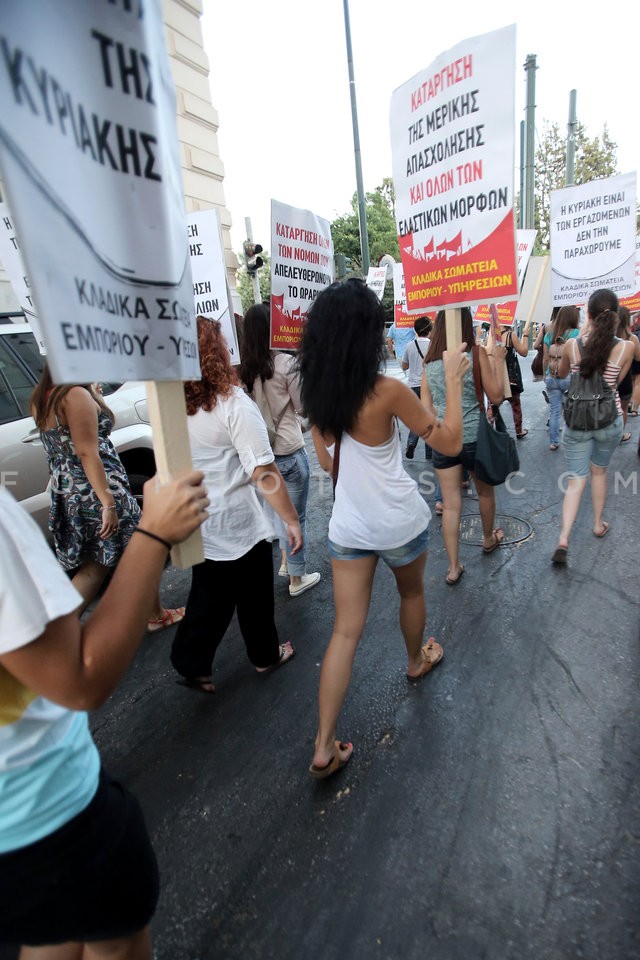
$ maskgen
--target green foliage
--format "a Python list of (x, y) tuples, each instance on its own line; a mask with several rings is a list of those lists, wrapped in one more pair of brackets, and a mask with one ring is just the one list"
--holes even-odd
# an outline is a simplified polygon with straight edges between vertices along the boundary
[[(534, 202), (535, 206), (534, 225), (538, 232), (535, 253), (539, 254), (548, 252), (550, 248), (550, 192), (565, 187), (566, 165), (566, 139), (561, 133), (557, 123), (551, 124), (545, 122), (535, 160), (535, 173)], [(574, 179), (576, 185), (612, 176), (617, 172), (616, 143), (611, 140), (605, 124), (601, 138), (589, 138), (583, 125), (577, 124), (576, 136)]]
[[(394, 209), (395, 199), (392, 178), (385, 178), (380, 186), (372, 192), (365, 195), (365, 203), (371, 265), (376, 265), (384, 254), (391, 254), (398, 262), (400, 258)], [(350, 211), (332, 222), (331, 231), (335, 253), (344, 255), (351, 260), (351, 275), (362, 276), (362, 258), (360, 238), (357, 194), (353, 194)], [(393, 284), (388, 281), (382, 303), (389, 319), (393, 319)]]
[[(241, 266), (237, 272), (236, 279), (236, 288), (240, 296), (242, 304), (242, 312), (245, 313), (254, 302), (254, 292), (252, 279), (248, 274), (244, 262), (244, 254), (241, 252), (237, 254)], [(265, 264), (258, 271), (257, 275), (259, 282), (261, 296), (263, 300), (269, 300), (270, 296), (270, 258), (268, 253), (264, 250), (260, 255)]]

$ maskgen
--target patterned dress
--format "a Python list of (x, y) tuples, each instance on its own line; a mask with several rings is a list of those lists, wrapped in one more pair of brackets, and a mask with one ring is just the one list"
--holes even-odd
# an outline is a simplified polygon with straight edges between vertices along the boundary
[(131, 492), (125, 469), (109, 437), (112, 425), (110, 416), (101, 410), (98, 415), (98, 451), (116, 504), (119, 526), (117, 533), (108, 539), (101, 539), (99, 534), (102, 524), (102, 506), (92, 489), (75, 449), (68, 427), (61, 424), (40, 434), (48, 460), (50, 473), (51, 504), (49, 515), (49, 525), (54, 541), (57, 558), (65, 570), (74, 570), (87, 560), (91, 559), (107, 567), (115, 567), (140, 517), (140, 509)]

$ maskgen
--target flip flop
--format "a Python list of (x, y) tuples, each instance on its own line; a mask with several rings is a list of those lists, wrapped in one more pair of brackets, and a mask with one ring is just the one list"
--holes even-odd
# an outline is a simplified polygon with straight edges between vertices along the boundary
[(499, 546), (504, 540), (505, 536), (504, 532), (501, 528), (497, 528), (493, 530), (493, 536), (494, 540), (493, 544), (489, 547), (483, 547), (483, 554), (489, 554), (499, 547)]
[(630, 411), (628, 412), (628, 416), (632, 417), (636, 417), (638, 416), (638, 412), (637, 410), (635, 411)]
[(629, 432), (627, 432), (622, 435), (620, 443), (624, 443), (630, 441), (631, 439), (632, 434)]
[(420, 673), (413, 675), (406, 674), (407, 680), (412, 681), (420, 679), (431, 671), (443, 658), (443, 649), (442, 647), (432, 636), (422, 648), (423, 662)]
[(255, 667), (256, 671), (257, 672), (262, 674), (271, 672), (292, 659), (295, 655), (295, 651), (289, 642), (279, 645), (279, 658), (276, 663), (264, 668)]
[(175, 624), (182, 620), (185, 614), (185, 607), (178, 607), (180, 608), (164, 609), (161, 617), (148, 620), (147, 632), (156, 632)]
[(603, 527), (602, 531), (598, 533), (594, 532), (594, 536), (601, 538), (605, 537), (609, 530), (609, 525), (606, 521), (602, 521)]
[(528, 429), (524, 429), (520, 434), (516, 434), (517, 439), (522, 439), (528, 435)]
[(553, 564), (566, 564), (568, 555), (568, 547), (558, 546), (554, 552), (552, 559)]
[[(319, 767), (313, 764), (310, 765), (309, 772), (312, 777), (319, 780), (324, 779), (335, 773), (347, 764), (353, 753), (353, 745), (350, 743), (344, 743), (335, 739), (335, 744), (336, 752), (331, 760), (325, 766)], [(343, 755), (346, 750), (346, 756)]]
[(181, 678), (175, 681), (178, 684), (211, 696), (215, 691), (215, 686), (213, 685), (211, 677), (205, 677), (199, 678)]
[(445, 578), (445, 582), (449, 585), (456, 585), (460, 580), (465, 572), (465, 568), (463, 564), (459, 564), (459, 571), (458, 576), (454, 578), (450, 578), (448, 574)]

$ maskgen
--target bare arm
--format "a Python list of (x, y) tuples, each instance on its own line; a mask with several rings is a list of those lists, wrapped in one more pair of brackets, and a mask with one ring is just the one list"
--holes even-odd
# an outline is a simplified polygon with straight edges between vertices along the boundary
[(291, 500), (283, 478), (274, 462), (258, 466), (254, 469), (251, 479), (257, 486), (262, 495), (285, 524), (292, 555), (298, 552), (303, 544), (302, 532), (297, 512)]
[(511, 341), (514, 348), (520, 356), (525, 357), (528, 355), (530, 338), (530, 324), (528, 322), (523, 331), (523, 336), (522, 340), (511, 330)]
[(325, 438), (315, 426), (312, 429), (312, 437), (317, 457), (320, 465), (323, 470), (328, 473), (332, 473), (333, 469), (333, 458), (327, 448), (327, 444), (330, 445), (334, 442), (332, 438)]
[(537, 350), (540, 346), (543, 341), (546, 332), (544, 324), (542, 324), (540, 329), (533, 344), (533, 348)]
[[(70, 709), (85, 710), (99, 706), (109, 697), (134, 656), (145, 630), (167, 556), (167, 548), (149, 536), (134, 535), (122, 556), (109, 586), (92, 615), (82, 624), (76, 613), (61, 617), (48, 624), (42, 635), (23, 648), (0, 656), (0, 664), (30, 690)], [(155, 478), (146, 483), (144, 489), (144, 511), (138, 526), (173, 544), (184, 539), (204, 521), (208, 502), (202, 483), (202, 473), (192, 471), (177, 480), (160, 487)]]
[(106, 538), (114, 533), (118, 525), (118, 518), (114, 509), (115, 501), (99, 453), (98, 415), (96, 403), (86, 389), (78, 386), (69, 391), (62, 406), (62, 412), (67, 422), (76, 453), (79, 458), (92, 490), (102, 505), (102, 524), (99, 534), (101, 538)]
[(481, 347), (478, 351), (480, 363), (480, 376), (482, 388), (491, 403), (497, 405), (503, 402), (504, 396), (504, 358), (507, 352), (502, 344), (495, 344), (490, 352)]

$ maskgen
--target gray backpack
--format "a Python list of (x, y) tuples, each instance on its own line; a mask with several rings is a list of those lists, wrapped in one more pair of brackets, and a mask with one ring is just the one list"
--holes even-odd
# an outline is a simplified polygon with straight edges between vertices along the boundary
[[(603, 428), (614, 422), (618, 415), (616, 400), (616, 393), (605, 380), (601, 373), (594, 372), (588, 377), (583, 376), (578, 368), (571, 376), (563, 407), (565, 422), (570, 429), (581, 431), (591, 431)], [(581, 358), (584, 352), (581, 339), (576, 340)]]

